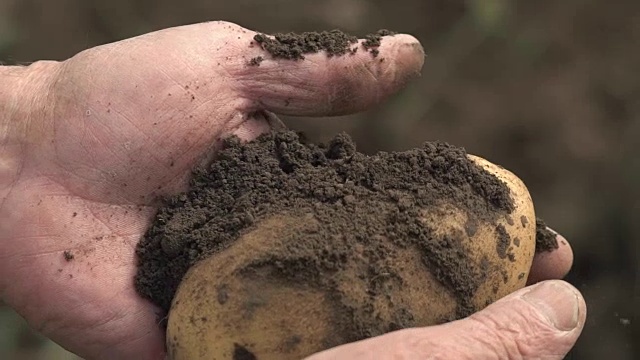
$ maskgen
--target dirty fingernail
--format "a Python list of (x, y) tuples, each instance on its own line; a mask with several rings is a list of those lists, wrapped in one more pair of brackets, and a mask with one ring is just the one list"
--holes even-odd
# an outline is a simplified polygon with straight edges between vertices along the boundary
[(548, 321), (553, 326), (559, 330), (564, 331), (568, 331), (572, 330), (578, 326), (579, 316), (579, 299), (577, 293), (571, 286), (564, 282), (555, 280), (542, 282), (537, 285), (529, 292), (523, 295), (523, 299), (532, 304)]

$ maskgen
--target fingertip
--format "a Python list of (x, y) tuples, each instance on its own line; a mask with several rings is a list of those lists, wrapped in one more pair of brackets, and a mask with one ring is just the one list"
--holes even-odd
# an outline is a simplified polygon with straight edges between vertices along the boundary
[[(423, 46), (417, 38), (409, 34), (396, 34), (381, 38), (378, 48), (368, 49), (369, 54), (380, 62), (384, 62), (386, 58), (390, 58), (405, 72), (410, 75), (419, 75), (424, 64), (426, 56)], [(361, 45), (367, 42), (361, 40)]]
[(542, 282), (531, 287), (530, 290), (522, 295), (521, 299), (532, 305), (541, 320), (546, 320), (550, 326), (561, 331), (572, 331), (580, 327), (584, 324), (586, 306), (583, 298), (579, 291), (569, 283), (559, 280), (551, 280)]
[(343, 115), (365, 110), (382, 102), (405, 87), (412, 80), (419, 77), (425, 61), (425, 52), (419, 41), (413, 36), (406, 34), (395, 34), (381, 38), (379, 46), (373, 47), (365, 47), (367, 40), (359, 40), (360, 50), (355, 55), (344, 59), (344, 65), (336, 62), (329, 69), (330, 78), (328, 83), (341, 84), (336, 88), (340, 91), (331, 100), (328, 113), (319, 115)]
[(564, 278), (569, 272), (573, 263), (573, 252), (571, 247), (565, 237), (550, 229), (548, 229), (557, 235), (558, 248), (551, 251), (546, 251), (540, 252), (535, 255), (528, 279), (527, 284), (528, 285), (534, 284), (545, 280), (560, 279)]
[(388, 36), (383, 39), (377, 53), (379, 54), (372, 59), (379, 61), (380, 73), (379, 85), (388, 87), (383, 95), (392, 94), (406, 86), (409, 81), (420, 76), (426, 57), (424, 49), (418, 39), (413, 36), (406, 34), (399, 34), (392, 36)]
[[(494, 343), (500, 349), (505, 349), (510, 354), (509, 358), (561, 358), (568, 352), (575, 343), (583, 330), (586, 318), (587, 309), (584, 297), (574, 286), (563, 280), (548, 280), (519, 290), (497, 301), (481, 311), (470, 316), (474, 320), (468, 323), (466, 319), (460, 320), (459, 332), (478, 330), (477, 324), (483, 324), (480, 328), (493, 330), (484, 333), (495, 334), (502, 333), (508, 336), (497, 336), (487, 341), (486, 335), (479, 335), (480, 344)], [(516, 333), (524, 336), (512, 337), (507, 335)]]
[(393, 58), (408, 75), (419, 75), (424, 64), (426, 56), (423, 46), (418, 39), (411, 35), (407, 34), (396, 34), (396, 35), (384, 37), (378, 50), (380, 56), (384, 57), (385, 54)]

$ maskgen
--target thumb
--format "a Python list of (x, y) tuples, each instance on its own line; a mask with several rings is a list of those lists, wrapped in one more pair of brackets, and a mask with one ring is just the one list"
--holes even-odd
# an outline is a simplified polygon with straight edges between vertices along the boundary
[(577, 340), (583, 328), (586, 314), (586, 306), (584, 300), (578, 291), (568, 283), (558, 280), (553, 280), (540, 283), (516, 292), (500, 300), (468, 318), (437, 326), (403, 330), (339, 347), (312, 356), (306, 360), (353, 359), (463, 359), (563, 359)]
[[(405, 86), (408, 81), (419, 76), (425, 57), (423, 49), (418, 40), (409, 35), (399, 34), (388, 36), (376, 36), (379, 43), (374, 47), (365, 46), (367, 40), (361, 39), (354, 42), (345, 41), (346, 35), (341, 33), (325, 33), (307, 37), (292, 35), (288, 38), (279, 41), (272, 37), (250, 32), (252, 46), (246, 48), (244, 57), (253, 61), (253, 66), (244, 66), (238, 69), (240, 89), (242, 96), (253, 101), (256, 110), (268, 110), (279, 114), (305, 116), (323, 116), (347, 114), (363, 110), (382, 101)], [(298, 50), (309, 42), (315, 47), (326, 42), (326, 46), (346, 50), (347, 53), (331, 56), (325, 51), (303, 54), (303, 58), (293, 59), (284, 58), (276, 53), (272, 55), (275, 51), (285, 52)], [(295, 44), (291, 44), (292, 36)]]

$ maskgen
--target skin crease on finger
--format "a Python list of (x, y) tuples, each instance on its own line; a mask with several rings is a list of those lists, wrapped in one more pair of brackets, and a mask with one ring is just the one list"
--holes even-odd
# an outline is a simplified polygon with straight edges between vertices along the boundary
[[(308, 57), (309, 61), (277, 63), (267, 59), (260, 67), (246, 67), (246, 62), (261, 51), (248, 45), (254, 33), (231, 23), (215, 22), (168, 29), (115, 43), (90, 49), (63, 63), (39, 62), (28, 67), (11, 69), (11, 82), (6, 68), (0, 67), (0, 129), (8, 130), (0, 145), (0, 295), (34, 327), (67, 348), (88, 359), (157, 359), (164, 353), (163, 336), (157, 324), (156, 309), (136, 294), (131, 281), (135, 272), (135, 246), (150, 222), (155, 197), (182, 191), (192, 166), (213, 153), (220, 137), (231, 133), (249, 141), (268, 129), (259, 109), (295, 115), (320, 116), (350, 113), (377, 103), (404, 86), (408, 79), (418, 76), (425, 56), (416, 39), (405, 34), (383, 41), (377, 61), (364, 51), (353, 57), (330, 62), (320, 53)], [(75, 256), (68, 261), (63, 255), (66, 250)]]

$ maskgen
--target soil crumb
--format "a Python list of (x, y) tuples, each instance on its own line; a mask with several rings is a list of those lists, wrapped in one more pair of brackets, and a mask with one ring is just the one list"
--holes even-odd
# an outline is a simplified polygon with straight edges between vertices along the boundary
[(557, 240), (557, 236), (554, 232), (550, 231), (545, 222), (541, 218), (536, 218), (536, 253), (547, 252), (551, 252), (559, 248), (559, 245)]
[[(330, 30), (332, 31), (295, 33), (279, 33), (275, 34), (271, 37), (265, 34), (256, 34), (253, 39), (257, 43), (274, 58), (278, 58), (296, 60), (300, 60), (304, 59), (306, 54), (317, 53), (321, 51), (325, 51), (328, 57), (339, 56), (349, 53), (353, 54), (357, 52), (358, 47), (353, 45), (358, 43), (358, 37), (347, 34), (340, 30)], [(381, 41), (384, 36), (392, 36), (396, 34), (388, 30), (380, 30), (375, 33), (371, 34), (365, 36), (365, 40), (362, 44), (364, 48), (375, 56), (379, 53), (377, 48), (381, 45)]]
[(385, 36), (392, 36), (396, 34), (395, 32), (385, 29), (380, 29), (376, 33), (370, 34), (365, 36), (365, 40), (363, 43), (364, 48), (367, 50), (376, 58), (379, 54), (379, 50), (377, 49), (381, 44), (381, 39)]
[(262, 62), (265, 59), (261, 56), (258, 56), (253, 58), (249, 61), (249, 65), (252, 66), (259, 66)]
[[(391, 265), (389, 254), (410, 247), (419, 251), (423, 262), (457, 300), (457, 319), (476, 311), (471, 298), (487, 277), (487, 267), (468, 257), (461, 240), (467, 235), (464, 230), (454, 234), (438, 235), (422, 221), (424, 214), (432, 209), (436, 215), (443, 204), (453, 204), (468, 215), (470, 224), (490, 223), (497, 227), (497, 219), (512, 213), (514, 206), (509, 189), (504, 183), (469, 160), (464, 149), (440, 142), (425, 143), (422, 147), (402, 152), (382, 152), (372, 155), (361, 154), (347, 134), (339, 134), (327, 144), (310, 144), (302, 135), (286, 129), (263, 135), (251, 142), (242, 143), (236, 138), (226, 140), (216, 160), (209, 167), (196, 169), (187, 193), (167, 199), (157, 214), (152, 225), (136, 249), (139, 262), (135, 283), (138, 292), (158, 305), (167, 313), (182, 277), (193, 264), (228, 247), (262, 220), (274, 215), (313, 216), (321, 225), (315, 231), (294, 234), (290, 252), (254, 260), (256, 268), (275, 268), (282, 279), (319, 287), (336, 299), (342, 298), (335, 283), (321, 281), (334, 272), (347, 267), (353, 254), (364, 251), (369, 265), (360, 275), (370, 288), (370, 299), (365, 299), (371, 307), (384, 293), (386, 280), (402, 278)], [(400, 306), (395, 308), (394, 322), (385, 324), (371, 317), (369, 310), (350, 307), (338, 300), (336, 313), (346, 314), (340, 321), (353, 323), (352, 318), (363, 319), (356, 328), (347, 324), (343, 327), (352, 331), (350, 338), (361, 339), (396, 329), (413, 326), (413, 313)], [(510, 239), (505, 239), (497, 251), (508, 257)], [(218, 302), (226, 302), (225, 289), (219, 289)]]
[(64, 259), (68, 262), (74, 259), (75, 255), (74, 257), (73, 253), (67, 250), (68, 251), (64, 251), (63, 254)]

